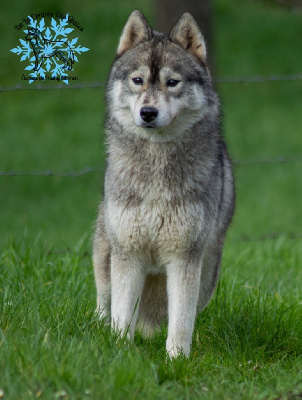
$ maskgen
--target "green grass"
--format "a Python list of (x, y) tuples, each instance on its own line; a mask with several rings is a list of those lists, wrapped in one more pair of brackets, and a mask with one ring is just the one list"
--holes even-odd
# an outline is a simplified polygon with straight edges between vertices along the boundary
[[(160, 399), (189, 398), (225, 399), (284, 398), (290, 394), (302, 393), (302, 382), (300, 372), (302, 364), (301, 355), (302, 320), (300, 306), (301, 290), (298, 280), (293, 280), (283, 272), (301, 277), (297, 259), (301, 250), (297, 242), (283, 239), (258, 244), (251, 244), (248, 249), (245, 243), (229, 243), (226, 250), (223, 274), (216, 294), (209, 307), (197, 319), (191, 355), (188, 359), (181, 358), (171, 362), (166, 360), (165, 349), (166, 329), (151, 340), (144, 340), (137, 333), (134, 344), (130, 345), (111, 334), (109, 329), (97, 320), (94, 314), (95, 294), (92, 271), (85, 243), (78, 245), (74, 251), (61, 254), (48, 250), (39, 239), (33, 248), (12, 243), (7, 247), (0, 260), (2, 270), (1, 287), (3, 287), (0, 305), (1, 324), (0, 337), (0, 386), (8, 399), (54, 398), (59, 396), (70, 399), (99, 398), (113, 399), (134, 398)], [(260, 273), (246, 273), (242, 269), (252, 270), (257, 267)]]
[[(217, 85), (223, 106), (225, 135), (232, 158), (236, 160), (288, 157), (301, 158), (288, 163), (235, 165), (237, 196), (236, 214), (226, 242), (220, 283), (212, 302), (197, 319), (191, 356), (167, 362), (165, 352), (166, 328), (152, 340), (144, 340), (137, 334), (133, 345), (119, 339), (97, 320), (94, 313), (96, 298), (91, 258), (91, 235), (103, 184), (103, 172), (99, 171), (75, 178), (35, 176), (0, 177), (0, 398), (9, 399), (133, 399), (279, 399), (297, 400), (302, 397), (301, 360), (302, 333), (301, 304), (302, 271), (301, 267), (302, 243), (301, 128), (302, 124), (301, 101), (302, 81), (289, 82)], [(1, 129), (0, 170), (69, 172), (82, 170), (87, 166), (104, 168), (104, 88), (75, 90), (0, 92), (0, 125)], [(240, 76), (300, 73), (302, 62), (300, 40), (302, 33), (301, 17), (298, 13), (262, 2), (215, 0), (215, 76)], [(149, 0), (115, 2), (92, 0), (88, 2), (47, 0), (42, 10), (39, 0), (18, 1), (2, 5), (0, 18), (1, 52), (0, 86), (29, 85), (20, 80), (24, 67), (9, 50), (17, 45), (20, 34), (13, 26), (29, 13), (56, 9), (71, 13), (84, 27), (84, 31), (76, 34), (90, 51), (82, 55), (77, 71), (81, 83), (105, 82), (123, 24), (132, 9), (140, 8), (154, 25), (153, 3)]]

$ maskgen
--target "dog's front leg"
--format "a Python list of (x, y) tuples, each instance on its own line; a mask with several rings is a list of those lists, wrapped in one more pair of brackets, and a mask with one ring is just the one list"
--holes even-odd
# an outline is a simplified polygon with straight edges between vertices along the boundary
[(140, 300), (145, 281), (146, 273), (141, 263), (134, 257), (128, 255), (112, 254), (111, 265), (111, 286), (112, 299), (111, 306), (112, 328), (118, 331), (123, 335), (126, 334), (129, 339), (133, 338), (137, 319)]
[(167, 265), (167, 281), (168, 303), (168, 335), (166, 345), (166, 349), (168, 354), (171, 359), (182, 353), (188, 356), (190, 351), (196, 313), (200, 282), (201, 266), (201, 261), (197, 259), (187, 259), (176, 259)]

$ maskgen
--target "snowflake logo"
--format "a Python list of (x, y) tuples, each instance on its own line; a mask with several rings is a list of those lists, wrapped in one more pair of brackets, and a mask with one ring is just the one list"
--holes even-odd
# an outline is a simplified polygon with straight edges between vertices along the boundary
[(51, 80), (61, 80), (67, 84), (69, 83), (68, 76), (68, 72), (72, 70), (74, 62), (79, 62), (76, 53), (80, 54), (89, 50), (88, 48), (77, 45), (78, 37), (68, 41), (67, 36), (75, 29), (67, 27), (68, 23), (68, 13), (58, 24), (53, 17), (49, 28), (45, 26), (44, 17), (38, 22), (29, 16), (30, 23), (28, 25), (28, 29), (24, 31), (25, 35), (25, 40), (19, 39), (21, 45), (9, 51), (21, 56), (20, 61), (29, 60), (29, 64), (24, 69), (30, 72), (29, 84), (37, 80), (45, 80), (50, 78), (46, 73), (51, 73)]

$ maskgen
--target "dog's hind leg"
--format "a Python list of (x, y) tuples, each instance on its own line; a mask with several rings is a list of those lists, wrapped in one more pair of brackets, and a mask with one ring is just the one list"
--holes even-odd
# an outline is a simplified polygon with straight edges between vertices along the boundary
[(209, 246), (204, 255), (202, 268), (200, 282), (199, 297), (197, 307), (197, 312), (200, 313), (205, 309), (214, 293), (217, 282), (219, 275), (223, 245), (223, 239), (219, 240), (218, 238), (216, 245)]
[(34, 48), (35, 62), (35, 67), (33, 69), (34, 71), (38, 71), (40, 67), (39, 63), (40, 63), (39, 59), (39, 55), (35, 50)]
[(58, 50), (53, 54), (56, 56), (62, 61), (64, 62), (64, 64), (63, 68), (66, 68), (68, 70), (72, 70), (72, 65), (74, 61), (73, 60), (69, 55), (70, 52), (68, 52), (68, 57), (66, 57), (66, 56), (62, 50)]
[(111, 251), (106, 232), (105, 228), (104, 217), (104, 207), (102, 202), (99, 211), (99, 215), (96, 224), (96, 230), (94, 238), (93, 247), (93, 259), (95, 278), (96, 285), (97, 291), (97, 311), (101, 318), (110, 317), (111, 299), (111, 278), (110, 265)]
[(138, 329), (146, 339), (154, 335), (157, 330), (159, 332), (160, 326), (163, 322), (167, 320), (167, 303), (166, 274), (158, 274), (154, 275), (147, 275), (142, 295), (139, 313), (138, 326), (137, 324)]
[(68, 66), (68, 58), (67, 58), (62, 50), (57, 50), (52, 54), (57, 57), (62, 61), (64, 62), (64, 64), (63, 68), (65, 68), (69, 69)]

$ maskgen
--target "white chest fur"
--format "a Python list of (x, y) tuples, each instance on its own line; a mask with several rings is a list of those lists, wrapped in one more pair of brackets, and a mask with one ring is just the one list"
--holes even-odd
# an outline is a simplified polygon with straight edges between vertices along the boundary
[(168, 200), (163, 199), (156, 202), (151, 202), (146, 200), (139, 206), (123, 206), (115, 202), (110, 202), (107, 207), (106, 212), (106, 218), (109, 225), (110, 232), (117, 241), (125, 250), (130, 251), (142, 252), (147, 250), (161, 253), (182, 252), (187, 250), (197, 239), (203, 227), (203, 208), (201, 204), (186, 203), (185, 201), (178, 205), (173, 206)]

